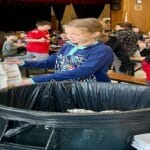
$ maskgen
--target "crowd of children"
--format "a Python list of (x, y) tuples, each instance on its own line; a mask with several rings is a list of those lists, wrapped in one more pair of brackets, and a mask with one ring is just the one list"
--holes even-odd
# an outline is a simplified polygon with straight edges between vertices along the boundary
[(78, 19), (74, 20), (63, 26), (68, 42), (62, 46), (62, 47), (59, 52), (55, 53), (51, 55), (46, 59), (38, 61), (28, 61), (12, 60), (13, 62), (22, 65), (23, 67), (50, 68), (55, 68), (55, 73), (38, 76), (33, 77), (29, 79), (23, 80), (22, 84), (30, 84), (43, 82), (47, 82), (53, 80), (59, 81), (66, 80), (70, 80), (70, 79), (78, 81), (86, 81), (90, 80), (95, 81), (108, 82), (110, 81), (107, 75), (107, 72), (113, 61), (113, 53), (110, 47), (106, 46), (106, 45), (99, 41), (99, 38), (103, 29), (102, 25), (99, 23), (98, 19), (94, 18), (86, 18), (84, 19)]
[[(21, 36), (21, 34), (18, 35), (10, 33), (5, 35), (5, 40), (2, 47), (2, 56), (14, 56), (18, 55), (19, 50), (25, 49), (26, 53), (23, 57), (17, 57), (20, 58), (14, 61), (19, 64), (23, 67), (51, 68), (55, 68), (55, 73), (31, 78), (33, 79), (25, 80), (23, 84), (46, 82), (53, 80), (58, 80), (58, 81), (71, 79), (80, 81), (81, 80), (85, 80), (91, 78), (98, 81), (109, 81), (107, 74), (107, 72), (112, 63), (115, 68), (115, 71), (121, 73), (129, 73), (132, 64), (130, 60), (130, 56), (144, 56), (145, 58), (142, 63), (143, 70), (146, 74), (147, 79), (149, 84), (149, 70), (150, 40), (150, 35), (146, 36), (141, 32), (139, 28), (127, 22), (117, 23), (114, 30), (112, 30), (110, 25), (111, 21), (110, 19), (103, 20), (99, 20), (95, 18), (85, 18), (81, 19), (76, 19), (63, 26), (64, 32), (60, 31), (55, 31), (50, 34), (48, 33), (51, 28), (51, 23), (47, 21), (40, 21), (36, 22), (36, 28), (31, 31), (29, 31)], [(51, 54), (50, 51), (53, 46), (58, 46), (58, 44), (61, 48), (57, 53)], [(43, 58), (39, 61), (28, 61), (27, 62), (28, 58)], [(110, 46), (110, 50), (107, 49), (106, 45)], [(104, 41), (103, 37), (104, 35), (107, 35), (105, 39)]]

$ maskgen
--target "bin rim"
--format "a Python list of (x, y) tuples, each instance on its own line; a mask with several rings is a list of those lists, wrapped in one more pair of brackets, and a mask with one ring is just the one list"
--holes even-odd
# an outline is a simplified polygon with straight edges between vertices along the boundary
[[(78, 127), (78, 126), (82, 127), (82, 125), (85, 129), (86, 125), (88, 127), (97, 127), (97, 126), (99, 123), (107, 121), (113, 118), (120, 118), (120, 115), (122, 115), (124, 119), (125, 118), (130, 114), (130, 118), (131, 120), (134, 119), (135, 115), (140, 117), (146, 113), (150, 114), (150, 108), (139, 109), (137, 110), (124, 111), (108, 113), (103, 112), (101, 113), (96, 112), (94, 113), (80, 113), (56, 112), (49, 112), (30, 110), (26, 110), (18, 108), (10, 107), (4, 105), (0, 105), (0, 114), (1, 118), (8, 120), (21, 121), (27, 122), (34, 125), (46, 125), (52, 127), (69, 127)], [(90, 119), (91, 121), (90, 125), (89, 123), (88, 125)]]

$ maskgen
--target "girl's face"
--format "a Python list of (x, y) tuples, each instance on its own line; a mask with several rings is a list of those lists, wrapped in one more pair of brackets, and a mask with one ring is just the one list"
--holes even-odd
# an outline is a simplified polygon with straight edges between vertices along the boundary
[(73, 43), (77, 44), (78, 45), (84, 46), (85, 45), (91, 44), (91, 43), (96, 41), (95, 38), (99, 33), (97, 32), (93, 33), (86, 31), (85, 30), (73, 27), (66, 27), (65, 30), (66, 37)]

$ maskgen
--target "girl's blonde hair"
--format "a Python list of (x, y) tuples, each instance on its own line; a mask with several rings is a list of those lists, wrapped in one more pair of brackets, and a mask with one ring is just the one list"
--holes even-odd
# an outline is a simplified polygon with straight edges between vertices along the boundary
[(103, 31), (103, 27), (99, 21), (98, 19), (94, 18), (84, 18), (80, 19), (77, 19), (73, 20), (68, 23), (64, 25), (63, 26), (64, 30), (66, 27), (74, 27), (80, 29), (84, 31), (87, 31), (92, 33), (97, 32), (101, 32)]

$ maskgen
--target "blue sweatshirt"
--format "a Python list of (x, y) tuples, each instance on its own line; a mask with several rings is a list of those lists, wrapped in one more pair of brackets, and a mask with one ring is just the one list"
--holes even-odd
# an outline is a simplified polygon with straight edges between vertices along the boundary
[[(102, 43), (98, 42), (98, 43), (85, 47), (78, 47), (74, 44), (68, 43), (63, 46), (60, 51), (49, 56), (46, 60), (36, 61), (25, 61), (25, 63), (23, 67), (34, 68), (55, 68), (55, 73), (37, 76), (33, 77), (32, 80), (36, 83), (47, 82), (53, 80), (59, 81), (71, 79), (81, 81), (79, 80), (93, 77), (98, 81), (104, 82), (108, 82), (110, 81), (107, 75), (107, 72), (113, 61), (113, 53), (111, 48)], [(75, 49), (75, 46), (77, 50), (70, 54), (69, 54), (71, 50)]]

